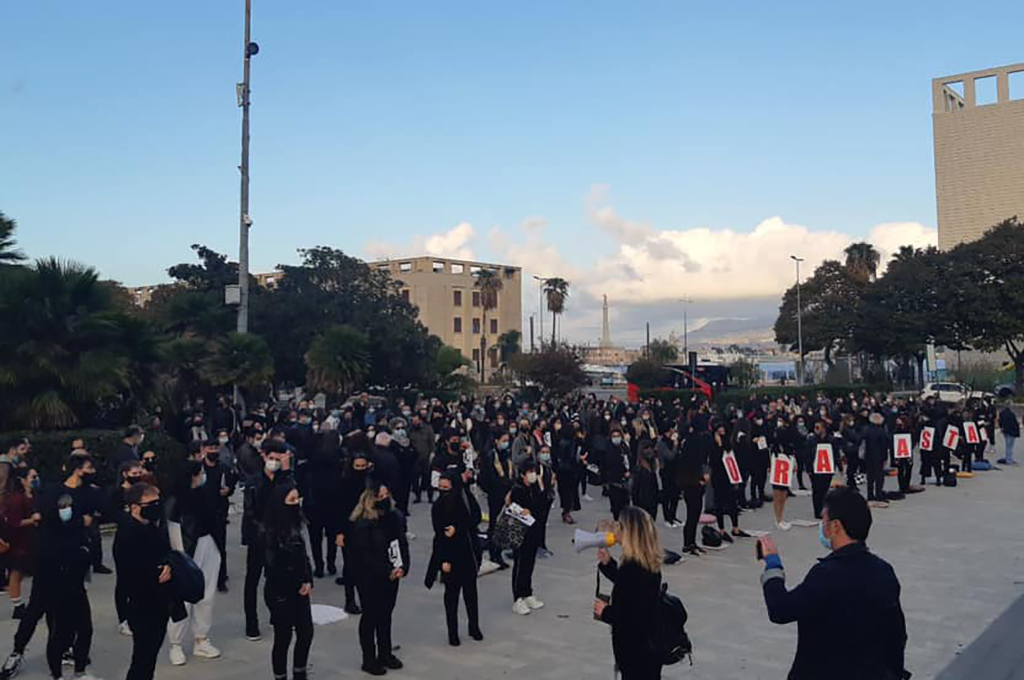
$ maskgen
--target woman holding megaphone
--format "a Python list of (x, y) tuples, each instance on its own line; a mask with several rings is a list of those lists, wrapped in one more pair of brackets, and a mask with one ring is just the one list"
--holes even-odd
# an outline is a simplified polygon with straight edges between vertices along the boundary
[(622, 563), (616, 562), (605, 548), (598, 549), (599, 567), (602, 574), (614, 583), (610, 602), (595, 598), (593, 610), (595, 617), (611, 626), (613, 650), (616, 666), (623, 680), (654, 680), (661, 677), (662, 664), (660, 658), (651, 652), (658, 619), (652, 612), (658, 611), (661, 585), (661, 562), (662, 552), (653, 520), (646, 511), (635, 507), (625, 507), (620, 513), (616, 538), (622, 547)]

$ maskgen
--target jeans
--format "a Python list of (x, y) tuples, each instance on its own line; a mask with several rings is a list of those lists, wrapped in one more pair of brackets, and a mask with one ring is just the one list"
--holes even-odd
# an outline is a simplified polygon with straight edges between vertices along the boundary
[(1006, 435), (1004, 435), (1005, 449), (1005, 455), (1004, 457), (1007, 463), (1013, 463), (1013, 458), (1014, 448), (1017, 437)]

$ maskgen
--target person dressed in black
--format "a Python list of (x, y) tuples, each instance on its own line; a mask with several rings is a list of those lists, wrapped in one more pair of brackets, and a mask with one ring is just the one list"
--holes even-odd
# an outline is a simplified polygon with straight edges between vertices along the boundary
[(865, 449), (865, 457), (864, 461), (866, 470), (868, 491), (867, 500), (881, 504), (885, 503), (884, 486), (885, 479), (884, 467), (890, 456), (891, 439), (884, 426), (884, 415), (876, 412), (869, 415), (869, 425), (864, 434), (863, 440)]
[(579, 476), (580, 468), (579, 451), (580, 447), (571, 427), (564, 426), (560, 420), (555, 420), (552, 448), (562, 522), (571, 525), (576, 523), (570, 513), (581, 510), (579, 491)]
[[(130, 518), (127, 494), (131, 487), (143, 481), (147, 474), (141, 461), (130, 461), (121, 464), (119, 471), (119, 483), (111, 490), (108, 502), (108, 509), (105, 514), (120, 527), (122, 523)], [(115, 587), (115, 608), (118, 619), (118, 630), (123, 635), (131, 635), (131, 629), (127, 619), (127, 595), (124, 589), (125, 582), (119, 572)], [(115, 559), (118, 541), (115, 534)]]
[(891, 565), (869, 551), (865, 543), (872, 523), (870, 509), (862, 496), (850, 488), (831, 490), (826, 498), (818, 539), (831, 552), (812, 567), (802, 583), (791, 590), (786, 589), (785, 575), (775, 542), (769, 537), (759, 539), (766, 566), (761, 579), (769, 619), (776, 624), (798, 623), (798, 638), (796, 655), (788, 676), (790, 680), (816, 680), (823, 677), (832, 680), (904, 680), (911, 675), (904, 669), (904, 654), (907, 637), (904, 617), (900, 603), (900, 584)]
[(480, 485), (487, 496), (489, 514), (488, 529), (488, 548), (490, 561), (500, 569), (507, 569), (509, 565), (505, 562), (500, 549), (494, 540), (496, 523), (504, 507), (507, 496), (514, 483), (514, 474), (511, 459), (511, 445), (509, 432), (499, 432), (495, 438), (495, 445), (488, 456), (486, 452), (480, 463)]
[(124, 598), (125, 621), (132, 631), (132, 657), (126, 680), (152, 680), (158, 655), (166, 634), (173, 596), (168, 584), (172, 575), (169, 559), (170, 547), (159, 488), (143, 482), (136, 482), (124, 492), (124, 500), (127, 510), (119, 524), (113, 547), (117, 576), (117, 585)]
[(600, 572), (614, 584), (609, 604), (600, 598), (594, 601), (594, 614), (597, 619), (611, 626), (613, 650), (616, 666), (623, 680), (658, 680), (661, 676), (662, 664), (652, 649), (656, 633), (657, 617), (653, 615), (660, 606), (661, 572), (661, 550), (653, 520), (643, 509), (628, 506), (620, 515), (616, 537), (622, 546), (623, 560), (619, 565), (603, 547), (598, 553)]
[[(303, 511), (307, 520), (315, 578), (322, 578), (326, 575), (334, 576), (337, 572), (337, 547), (335, 539), (338, 532), (336, 507), (341, 485), (342, 457), (338, 432), (328, 425), (329, 419), (319, 431), (309, 464), (310, 472), (307, 495), (303, 501)], [(326, 561), (324, 547), (326, 541)]]
[(452, 470), (443, 472), (438, 483), (439, 498), (431, 509), (432, 524), (435, 532), (432, 555), (425, 582), (428, 588), (432, 587), (439, 570), (445, 587), (444, 601), (449, 642), (451, 646), (459, 646), (458, 611), (460, 592), (465, 602), (469, 625), (469, 634), (476, 641), (484, 639), (479, 624), (479, 612), (477, 590), (478, 561), (474, 542), (477, 528), (481, 520), (480, 509), (473, 496), (463, 487), (463, 476)]
[(617, 520), (621, 511), (630, 501), (629, 481), (630, 477), (630, 449), (625, 440), (622, 430), (612, 429), (601, 467), (603, 479), (609, 497), (611, 514)]
[(700, 431), (696, 427), (705, 427), (703, 419), (698, 419), (689, 427), (687, 436), (682, 445), (676, 467), (676, 478), (678, 486), (682, 491), (686, 512), (683, 534), (684, 538), (683, 552), (696, 557), (704, 552), (697, 544), (696, 538), (699, 521), (702, 512), (705, 487), (710, 478), (707, 472), (707, 443), (710, 435), (705, 431)]
[(221, 557), (217, 581), (218, 592), (227, 592), (228, 588), (226, 540), (229, 505), (229, 498), (233, 494), (238, 481), (236, 473), (233, 468), (222, 461), (220, 455), (222, 444), (217, 438), (203, 442), (203, 464), (207, 481), (202, 490), (207, 494), (213, 520), (208, 529)]
[(832, 447), (833, 469), (836, 464), (838, 443), (833, 441), (828, 432), (826, 422), (819, 420), (814, 423), (813, 432), (807, 440), (807, 445), (812, 463), (810, 472), (812, 492), (812, 505), (815, 519), (821, 519), (821, 515), (824, 505), (824, 500), (831, 486), (833, 472), (819, 471), (817, 461), (817, 444), (827, 444)]
[(546, 502), (543, 491), (539, 487), (539, 476), (536, 462), (531, 458), (527, 458), (519, 466), (519, 479), (510, 492), (509, 503), (518, 505), (526, 517), (533, 518), (533, 523), (528, 528), (522, 543), (514, 552), (514, 562), (512, 572), (512, 582), (514, 603), (513, 610), (516, 614), (524, 615), (545, 605), (533, 595), (533, 572), (542, 535), (539, 517)]
[(340, 482), (340, 489), (335, 510), (337, 531), (335, 538), (336, 546), (342, 550), (343, 564), (342, 576), (336, 578), (335, 583), (345, 587), (345, 612), (356, 616), (361, 613), (356, 594), (356, 576), (354, 571), (355, 557), (351, 548), (345, 540), (345, 535), (351, 532), (352, 524), (350, 517), (358, 505), (360, 497), (367, 488), (373, 467), (367, 455), (360, 448), (365, 442), (365, 436), (358, 432), (346, 438), (348, 445), (352, 450)]
[(264, 521), (265, 568), (266, 574), (264, 598), (271, 615), (274, 638), (271, 659), (275, 680), (287, 680), (287, 658), (293, 635), (295, 640), (292, 671), (292, 680), (307, 680), (307, 663), (314, 633), (310, 598), (313, 576), (302, 531), (303, 522), (298, 489), (290, 483), (277, 484), (267, 505)]
[[(733, 543), (733, 537), (750, 537), (739, 526), (739, 510), (737, 501), (736, 486), (731, 482), (725, 466), (724, 456), (727, 451), (728, 441), (725, 425), (721, 423), (717, 423), (714, 429), (711, 449), (709, 457), (710, 475), (714, 498), (714, 510), (716, 517), (718, 530), (724, 542)], [(731, 535), (725, 531), (724, 516), (729, 516), (731, 524)]]
[(399, 670), (404, 664), (393, 654), (391, 631), (393, 613), (396, 603), (400, 580), (408, 573), (410, 561), (405, 518), (394, 507), (387, 486), (377, 483), (364, 491), (350, 517), (353, 526), (345, 536), (345, 543), (352, 546), (351, 554), (356, 562), (353, 569), (363, 611), (359, 624), (359, 637), (363, 660), (362, 670), (371, 675), (385, 675), (388, 669)]
[(674, 425), (662, 433), (657, 442), (656, 451), (660, 471), (662, 508), (664, 524), (669, 528), (677, 528), (683, 526), (677, 516), (681, 490), (678, 484), (678, 468), (680, 447), (678, 431)]
[(638, 450), (636, 471), (632, 478), (631, 491), (632, 504), (645, 510), (652, 518), (656, 518), (660, 498), (658, 468), (658, 462), (654, 440), (646, 439), (640, 443)]

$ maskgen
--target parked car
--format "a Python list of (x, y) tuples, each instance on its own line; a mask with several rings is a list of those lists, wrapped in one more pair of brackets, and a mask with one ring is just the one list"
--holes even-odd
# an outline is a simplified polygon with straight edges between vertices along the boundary
[(921, 393), (921, 399), (932, 397), (940, 402), (956, 404), (962, 403), (969, 399), (984, 399), (993, 397), (994, 395), (988, 392), (971, 390), (968, 386), (958, 383), (943, 382), (927, 383)]
[(1003, 399), (1016, 396), (1016, 390), (1014, 384), (1009, 383), (995, 385), (994, 392), (999, 398)]

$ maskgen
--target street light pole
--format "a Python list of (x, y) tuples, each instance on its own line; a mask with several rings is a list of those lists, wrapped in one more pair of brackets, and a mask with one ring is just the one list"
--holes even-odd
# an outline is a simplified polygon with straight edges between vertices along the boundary
[(250, 62), (251, 56), (258, 52), (258, 46), (251, 42), (251, 0), (245, 0), (243, 81), (240, 86), (239, 103), (242, 109), (241, 162), (239, 167), (241, 178), (240, 196), (239, 267), (238, 275), (239, 295), (239, 304), (237, 318), (237, 332), (248, 333), (249, 293), (249, 231), (252, 221), (249, 212), (249, 154)]
[(802, 314), (801, 295), (800, 272), (800, 264), (804, 259), (791, 254), (791, 258), (796, 263), (797, 308), (798, 338), (798, 350), (799, 354), (798, 373), (798, 380), (801, 387), (804, 383), (804, 375), (805, 371), (802, 338)]
[(679, 300), (684, 304), (684, 363), (688, 365), (689, 360), (688, 349), (688, 306), (686, 306), (694, 301), (688, 298), (683, 298)]
[(545, 335), (544, 334), (544, 321), (543, 298), (543, 285), (548, 279), (548, 278), (535, 275), (533, 277), (538, 283), (538, 313), (540, 329), (539, 330), (539, 344), (542, 349)]

